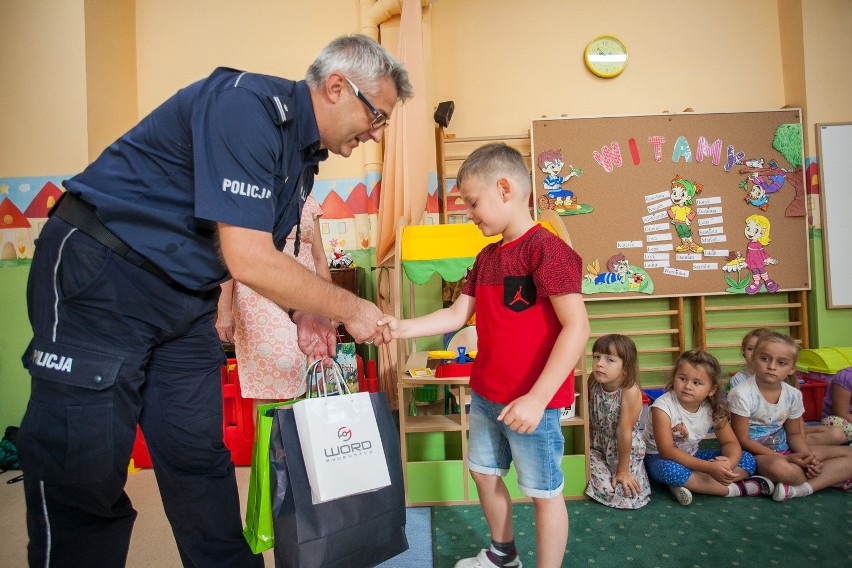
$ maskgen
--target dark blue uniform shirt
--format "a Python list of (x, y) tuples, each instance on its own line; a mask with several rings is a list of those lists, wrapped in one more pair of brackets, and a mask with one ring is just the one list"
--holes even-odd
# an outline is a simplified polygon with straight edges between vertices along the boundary
[(282, 249), (287, 235), (297, 225), (305, 199), (311, 190), (319, 162), (327, 158), (327, 151), (320, 149), (319, 134), (307, 83), (219, 68), (211, 76), (180, 90), (109, 147), (80, 174), (64, 182), (66, 189), (94, 206), (99, 219), (131, 247), (190, 290), (211, 289), (229, 277), (217, 246), (216, 222), (272, 233), (276, 248)]

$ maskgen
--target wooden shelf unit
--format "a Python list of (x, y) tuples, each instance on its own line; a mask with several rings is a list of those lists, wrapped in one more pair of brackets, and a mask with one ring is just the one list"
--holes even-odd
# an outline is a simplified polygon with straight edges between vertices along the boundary
[(702, 347), (715, 354), (724, 369), (732, 367), (740, 368), (743, 362), (740, 350), (742, 337), (751, 329), (765, 327), (790, 335), (803, 348), (809, 348), (807, 291), (800, 290), (772, 294), (748, 295), (698, 296), (693, 298), (693, 342), (696, 347)]
[[(428, 385), (448, 385), (453, 389), (457, 401), (466, 401), (469, 393), (468, 377), (426, 378), (412, 378), (406, 370), (426, 368), (428, 353), (415, 351), (407, 357), (406, 364), (401, 367), (397, 382), (400, 405), (399, 419), (402, 463), (406, 488), (406, 505), (471, 504), (479, 501), (467, 466), (469, 425), (467, 410), (462, 403), (457, 414), (410, 416), (408, 410), (416, 389)], [(575, 372), (575, 387), (579, 395), (575, 403), (575, 416), (560, 421), (567, 439), (562, 465), (565, 481), (564, 495), (566, 500), (585, 499), (584, 491), (589, 479), (588, 393), (585, 369), (579, 367)], [(513, 466), (506, 478), (506, 483), (513, 501), (530, 501), (518, 490)]]
[(683, 297), (661, 299), (645, 298), (623, 303), (629, 308), (618, 314), (595, 314), (595, 306), (600, 302), (586, 301), (592, 331), (586, 354), (591, 368), (591, 349), (596, 339), (609, 333), (620, 333), (633, 339), (637, 346), (640, 369), (640, 381), (643, 387), (658, 386), (664, 383), (667, 375), (680, 354), (686, 349), (685, 317), (685, 306)]
[(519, 150), (524, 157), (528, 167), (531, 166), (530, 158), (531, 154), (531, 142), (529, 134), (473, 137), (460, 137), (448, 136), (442, 126), (436, 125), (435, 129), (436, 145), (436, 158), (438, 185), (441, 197), (441, 223), (466, 223), (465, 207), (456, 201), (460, 201), (460, 196), (457, 191), (451, 193), (446, 186), (446, 181), (455, 178), (461, 165), (471, 152), (485, 144), (493, 142), (503, 142), (510, 146)]

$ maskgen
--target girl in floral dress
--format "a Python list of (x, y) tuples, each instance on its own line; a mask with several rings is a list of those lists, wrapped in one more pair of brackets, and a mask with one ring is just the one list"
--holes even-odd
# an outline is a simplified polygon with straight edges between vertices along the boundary
[(590, 408), (590, 478), (586, 494), (603, 504), (614, 508), (627, 509), (638, 509), (647, 504), (650, 496), (650, 485), (643, 461), (645, 454), (645, 445), (639, 429), (639, 420), (642, 409), (642, 394), (638, 379), (638, 357), (636, 347), (631, 338), (618, 334), (611, 334), (600, 337), (594, 344), (592, 373), (589, 378)]

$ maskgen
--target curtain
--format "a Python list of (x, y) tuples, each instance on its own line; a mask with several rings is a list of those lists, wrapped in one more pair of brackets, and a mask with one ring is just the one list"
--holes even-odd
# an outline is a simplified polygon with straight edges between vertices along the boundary
[[(399, 275), (394, 274), (393, 263), (397, 220), (404, 216), (409, 224), (419, 224), (425, 211), (428, 192), (428, 173), (434, 151), (432, 122), (426, 87), (421, 4), (419, 0), (403, 0), (397, 57), (408, 69), (415, 96), (396, 108), (385, 134), (385, 151), (378, 216), (376, 256), (377, 269), (377, 304), (386, 313), (395, 313), (395, 304), (401, 300), (392, 293)], [(386, 392), (393, 403), (396, 398), (396, 346), (394, 342), (379, 348), (380, 388)]]

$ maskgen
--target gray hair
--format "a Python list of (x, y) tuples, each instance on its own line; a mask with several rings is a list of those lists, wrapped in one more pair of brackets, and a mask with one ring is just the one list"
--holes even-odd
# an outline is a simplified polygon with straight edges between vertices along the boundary
[(378, 81), (385, 76), (391, 78), (395, 86), (399, 100), (404, 101), (414, 96), (414, 91), (409, 79), (408, 72), (404, 65), (395, 59), (384, 47), (365, 35), (355, 34), (338, 37), (322, 49), (307, 71), (305, 79), (311, 89), (319, 88), (332, 73), (338, 70), (362, 89), (375, 95)]
[(480, 147), (472, 152), (465, 160), (458, 170), (456, 182), (460, 185), (466, 177), (476, 177), (485, 180), (502, 176), (510, 177), (527, 192), (531, 190), (530, 172), (523, 157), (520, 152), (504, 143), (492, 143)]

